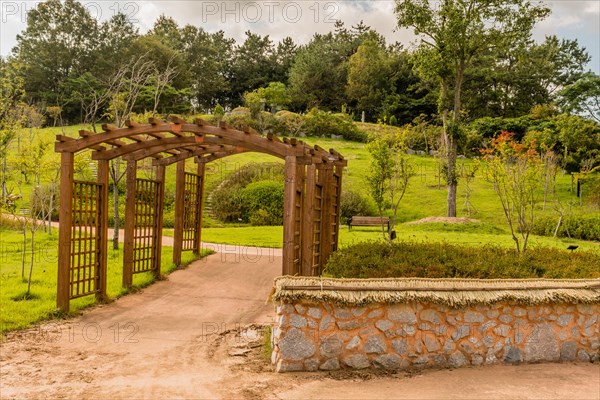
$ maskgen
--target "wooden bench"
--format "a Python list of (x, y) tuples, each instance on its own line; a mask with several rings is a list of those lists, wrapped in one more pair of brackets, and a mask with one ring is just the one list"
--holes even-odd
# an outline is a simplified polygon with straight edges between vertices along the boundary
[(352, 216), (348, 222), (349, 230), (351, 230), (353, 226), (386, 226), (389, 233), (390, 227), (390, 217), (382, 217), (356, 216)]

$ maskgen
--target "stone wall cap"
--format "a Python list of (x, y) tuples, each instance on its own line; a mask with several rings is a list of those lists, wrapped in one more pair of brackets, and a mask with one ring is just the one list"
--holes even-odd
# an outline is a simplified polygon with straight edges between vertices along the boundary
[(561, 303), (577, 303), (600, 304), (600, 279), (467, 279), (447, 278), (437, 279), (415, 278), (351, 279), (283, 276), (275, 279), (270, 298), (273, 302), (285, 303), (303, 300), (319, 302), (324, 301), (344, 305), (363, 305), (371, 303), (389, 303), (428, 302), (457, 307), (475, 304), (489, 304), (507, 301), (526, 304)]

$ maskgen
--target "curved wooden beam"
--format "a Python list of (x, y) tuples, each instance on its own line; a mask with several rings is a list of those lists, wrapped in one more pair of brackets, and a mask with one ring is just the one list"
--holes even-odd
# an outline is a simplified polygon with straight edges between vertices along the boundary
[[(134, 124), (127, 128), (116, 129), (110, 126), (103, 125), (104, 132), (97, 134), (87, 134), (79, 139), (71, 141), (59, 141), (56, 145), (56, 152), (77, 152), (105, 143), (113, 142), (118, 139), (133, 137), (139, 138), (143, 134), (158, 136), (157, 138), (137, 143), (143, 143), (167, 140), (173, 138), (188, 138), (184, 133), (192, 134), (196, 136), (211, 135), (222, 139), (225, 144), (240, 145), (257, 151), (266, 152), (283, 158), (289, 155), (304, 155), (304, 147), (265, 138), (249, 129), (245, 132), (230, 128), (226, 126), (218, 127), (210, 125), (203, 125), (184, 123), (159, 123), (155, 120), (156, 124)], [(120, 147), (121, 151), (116, 153), (123, 155), (130, 151), (136, 151), (140, 149), (129, 144)], [(173, 134), (168, 138), (161, 138), (159, 134), (164, 132)]]
[(173, 156), (164, 158), (160, 160), (154, 160), (153, 163), (154, 166), (167, 166), (177, 162), (183, 160), (190, 158), (209, 154), (213, 154), (221, 152), (228, 151), (235, 149), (235, 146), (223, 145), (217, 146), (212, 146), (204, 148), (195, 149), (191, 148), (187, 148), (184, 150), (182, 150), (180, 154)]
[(242, 154), (240, 153), (248, 152), (248, 150), (243, 148), (236, 148), (225, 151), (218, 152), (205, 156), (201, 156), (195, 157), (195, 162), (199, 164), (203, 163), (203, 164), (223, 158), (237, 154)]

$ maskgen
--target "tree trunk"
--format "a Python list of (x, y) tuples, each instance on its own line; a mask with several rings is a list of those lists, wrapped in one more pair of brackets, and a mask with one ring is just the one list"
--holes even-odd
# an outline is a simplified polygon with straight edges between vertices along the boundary
[[(30, 267), (28, 279), (28, 286), (26, 294), (28, 298), (30, 294), (32, 275), (32, 274), (34, 263), (35, 250), (34, 246), (35, 242), (34, 241), (35, 232), (32, 228), (31, 235), (31, 248)], [(33, 221), (32, 224), (34, 223)]]
[(2, 197), (3, 201), (5, 201), (7, 197), (6, 179), (7, 161), (6, 154), (3, 158), (2, 173), (2, 185), (1, 183), (2, 189)]
[(23, 247), (21, 253), (22, 268), (21, 275), (22, 279), (24, 279), (25, 259), (26, 247), (27, 241), (26, 234), (27, 232), (25, 224), (23, 227)]

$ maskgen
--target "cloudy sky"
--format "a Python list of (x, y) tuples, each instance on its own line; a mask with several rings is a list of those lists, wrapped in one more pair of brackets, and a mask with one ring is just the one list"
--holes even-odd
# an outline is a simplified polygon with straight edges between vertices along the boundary
[[(159, 15), (163, 14), (174, 17), (181, 25), (190, 24), (203, 27), (209, 31), (223, 30), (230, 37), (241, 40), (247, 30), (270, 36), (275, 42), (289, 35), (298, 43), (306, 43), (315, 32), (323, 33), (332, 30), (334, 21), (340, 19), (350, 26), (362, 20), (385, 36), (389, 42), (398, 41), (408, 46), (414, 38), (410, 31), (396, 29), (392, 0), (366, 0), (327, 1), (305, 0), (288, 1), (276, 0), (242, 1), (191, 1), (173, 0), (151, 1), (80, 0), (91, 14), (102, 21), (120, 11), (127, 15), (139, 28), (142, 33), (148, 30)], [(543, 40), (544, 36), (554, 34), (562, 38), (577, 39), (590, 53), (592, 60), (588, 68), (600, 74), (600, 0), (579, 1), (563, 0), (545, 2), (552, 10), (552, 16), (537, 25), (534, 34), (535, 40)], [(16, 35), (25, 27), (27, 11), (40, 2), (18, 0), (14, 1), (0, 0), (0, 54), (7, 56), (16, 43)]]

